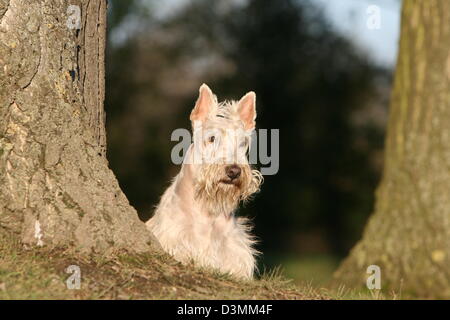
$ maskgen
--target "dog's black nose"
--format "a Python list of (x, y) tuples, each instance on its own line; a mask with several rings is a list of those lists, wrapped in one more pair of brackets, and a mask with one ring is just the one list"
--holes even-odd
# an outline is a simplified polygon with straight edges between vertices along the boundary
[(241, 170), (239, 166), (235, 165), (229, 165), (231, 166), (227, 166), (225, 170), (226, 170), (226, 175), (232, 180), (236, 179), (240, 176), (241, 172)]

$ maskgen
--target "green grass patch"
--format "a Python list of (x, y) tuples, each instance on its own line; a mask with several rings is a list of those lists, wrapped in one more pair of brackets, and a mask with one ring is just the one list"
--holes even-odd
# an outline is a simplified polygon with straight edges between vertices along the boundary
[[(240, 281), (226, 275), (180, 264), (164, 253), (133, 254), (122, 252), (110, 257), (99, 255), (83, 255), (66, 248), (39, 248), (25, 249), (14, 236), (0, 229), (0, 299), (328, 299), (332, 296), (324, 290), (317, 289), (309, 284), (299, 285), (281, 275), (276, 269), (263, 273), (258, 280)], [(65, 271), (69, 265), (78, 265), (81, 271), (81, 289), (68, 289), (66, 282), (70, 274)]]

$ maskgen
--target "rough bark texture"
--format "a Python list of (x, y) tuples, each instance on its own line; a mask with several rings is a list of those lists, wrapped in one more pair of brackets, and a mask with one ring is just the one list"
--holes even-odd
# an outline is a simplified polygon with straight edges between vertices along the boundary
[[(122, 192), (114, 175), (110, 170), (105, 156), (104, 95), (104, 56), (106, 21), (106, 0), (69, 1), (65, 0), (0, 0), (0, 226), (19, 234), (26, 245), (74, 245), (86, 250), (103, 251), (118, 248), (140, 251), (148, 250), (152, 238)], [(79, 5), (81, 9), (81, 29), (70, 29), (67, 25), (69, 5)]]
[(434, 0), (406, 0), (403, 4), (400, 49), (390, 110), (386, 148), (384, 176), (377, 192), (375, 212), (370, 219), (362, 238), (335, 274), (337, 279), (353, 287), (366, 285), (366, 268), (371, 264), (380, 265), (382, 287), (405, 292), (413, 292), (422, 296), (450, 297), (450, 22), (450, 1)]

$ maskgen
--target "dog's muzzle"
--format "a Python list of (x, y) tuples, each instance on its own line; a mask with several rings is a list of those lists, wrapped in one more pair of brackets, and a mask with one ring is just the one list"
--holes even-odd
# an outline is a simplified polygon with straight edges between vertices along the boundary
[(221, 180), (221, 182), (225, 183), (226, 184), (232, 184), (237, 185), (238, 183), (239, 178), (241, 175), (242, 170), (241, 169), (238, 165), (230, 165), (225, 167), (225, 174), (227, 178)]

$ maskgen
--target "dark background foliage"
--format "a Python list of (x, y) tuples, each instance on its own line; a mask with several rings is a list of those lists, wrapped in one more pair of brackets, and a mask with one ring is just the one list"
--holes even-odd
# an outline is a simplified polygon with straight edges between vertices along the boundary
[(147, 220), (162, 193), (179, 169), (170, 159), (170, 150), (177, 143), (170, 141), (170, 133), (177, 128), (190, 128), (188, 116), (196, 98), (200, 84), (206, 82), (221, 100), (227, 98), (237, 99), (251, 89), (257, 93), (257, 128), (280, 129), (280, 170), (276, 175), (266, 176), (262, 191), (238, 213), (253, 218), (262, 251), (261, 265), (273, 266), (280, 264), (286, 267), (295, 259), (325, 255), (334, 263), (344, 256), (360, 236), (364, 225), (373, 207), (375, 189), (381, 173), (383, 139), (391, 72), (375, 65), (346, 38), (333, 30), (320, 10), (311, 2), (290, 0), (210, 1), (204, 0), (192, 1), (174, 12), (158, 15), (153, 1), (130, 1), (110, 0), (107, 63), (107, 93), (106, 102), (109, 162), (131, 203), (138, 211), (142, 220)]

